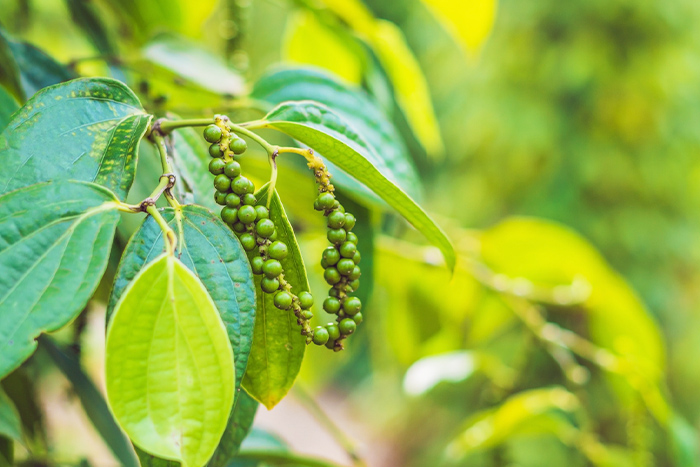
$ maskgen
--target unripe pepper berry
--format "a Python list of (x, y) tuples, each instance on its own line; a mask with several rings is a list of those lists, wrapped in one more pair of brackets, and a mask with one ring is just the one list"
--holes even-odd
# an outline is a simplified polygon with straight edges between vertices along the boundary
[(227, 194), (226, 192), (222, 192), (216, 191), (214, 195), (215, 202), (220, 205), (226, 205), (226, 198)]
[(268, 209), (264, 206), (260, 205), (262, 206), (255, 206), (256, 213), (257, 215), (257, 219), (268, 219), (269, 217), (269, 213)]
[(341, 335), (349, 335), (355, 332), (356, 328), (356, 323), (350, 318), (342, 319), (338, 325), (338, 327)]
[(349, 297), (344, 300), (342, 306), (343, 310), (347, 315), (352, 316), (359, 312), (361, 309), (361, 300), (356, 297)]
[(224, 172), (225, 162), (221, 159), (216, 158), (211, 160), (208, 167), (209, 167), (209, 171), (214, 175), (218, 175), (223, 173)]
[(339, 261), (340, 257), (340, 253), (338, 251), (335, 247), (327, 247), (322, 254), (322, 258), (325, 259), (327, 264), (331, 266), (335, 265)]
[(239, 195), (243, 195), (247, 193), (250, 182), (246, 177), (239, 175), (233, 179), (232, 183), (231, 188), (233, 192)]
[(272, 259), (282, 260), (286, 258), (288, 254), (288, 248), (286, 244), (280, 241), (274, 241), (268, 248), (268, 254)]
[(245, 140), (239, 137), (236, 137), (230, 141), (229, 145), (229, 149), (235, 154), (239, 155), (244, 153), (247, 149), (247, 144)]
[(254, 208), (249, 205), (244, 205), (239, 208), (238, 213), (238, 219), (244, 224), (250, 224), (255, 221), (256, 217), (256, 213)]
[(255, 239), (253, 235), (249, 233), (243, 233), (240, 237), (239, 239), (241, 243), (241, 244), (246, 251), (251, 251), (256, 248), (257, 244)]
[(212, 144), (209, 148), (209, 153), (211, 157), (215, 158), (219, 158), (223, 156), (223, 153), (219, 144)]
[(281, 264), (278, 260), (270, 259), (265, 261), (263, 265), (262, 270), (266, 277), (271, 279), (279, 276), (283, 272), (283, 268)]
[(270, 279), (266, 277), (264, 277), (261, 282), (261, 288), (264, 292), (268, 293), (272, 293), (279, 289), (279, 280), (276, 278)]
[(338, 271), (335, 267), (328, 267), (324, 272), (324, 278), (328, 284), (332, 285), (336, 284), (340, 281), (341, 277), (340, 273)]
[(345, 222), (345, 215), (338, 211), (333, 211), (328, 217), (327, 224), (329, 228), (334, 229), (338, 229), (344, 226)]
[(328, 342), (330, 337), (327, 329), (322, 326), (319, 326), (314, 329), (313, 340), (314, 344), (319, 345), (324, 345)]
[(229, 178), (234, 179), (241, 174), (241, 168), (240, 164), (236, 161), (231, 161), (225, 165), (224, 173), (225, 173)]
[(354, 268), (356, 267), (354, 262), (350, 259), (346, 258), (342, 258), (336, 265), (338, 272), (342, 275), (346, 276), (352, 273)]
[(333, 297), (327, 297), (323, 303), (323, 309), (328, 313), (333, 314), (337, 314), (341, 306), (340, 302), (337, 298)]
[(222, 136), (222, 130), (217, 125), (211, 124), (204, 129), (203, 134), (205, 140), (210, 143), (215, 143), (219, 142)]
[(329, 241), (334, 244), (339, 244), (345, 241), (347, 234), (345, 230), (341, 228), (337, 229), (329, 229), (327, 233), (327, 237)]
[(223, 192), (227, 192), (231, 185), (231, 181), (225, 174), (220, 174), (215, 177), (214, 182), (214, 186), (218, 191)]
[[(275, 230), (275, 226), (273, 222), (269, 219), (262, 219), (257, 222), (256, 227), (256, 231), (258, 235), (264, 238), (269, 238)], [(257, 210), (256, 213), (257, 215)]]
[(332, 208), (335, 202), (335, 198), (332, 194), (328, 192), (320, 193), (317, 198), (318, 204), (321, 209), (328, 209)]
[(234, 208), (239, 207), (241, 203), (240, 197), (234, 193), (230, 193), (226, 195), (225, 202), (227, 206)]
[(357, 251), (357, 247), (353, 242), (346, 241), (341, 244), (339, 250), (340, 255), (344, 258), (353, 258)]
[(231, 225), (235, 223), (238, 219), (238, 209), (234, 208), (231, 208), (227, 206), (221, 210), (221, 219), (227, 224)]
[(300, 307), (304, 310), (308, 310), (309, 309), (313, 306), (314, 300), (312, 294), (306, 291), (301, 291), (303, 292), (299, 293), (298, 298), (300, 303)]
[(276, 307), (283, 310), (286, 310), (290, 308), (292, 304), (292, 296), (288, 292), (284, 291), (278, 291), (273, 298), (273, 302)]
[(328, 323), (325, 327), (328, 332), (330, 340), (334, 341), (338, 339), (340, 336), (340, 332), (337, 324), (332, 322)]
[(252, 258), (251, 263), (251, 268), (253, 273), (257, 275), (263, 274), (263, 270), (262, 270), (264, 262), (263, 258), (259, 256), (256, 256)]

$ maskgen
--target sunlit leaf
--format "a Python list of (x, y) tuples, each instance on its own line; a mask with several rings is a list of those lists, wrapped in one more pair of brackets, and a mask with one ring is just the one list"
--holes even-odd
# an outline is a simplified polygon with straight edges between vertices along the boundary
[(102, 77), (76, 80), (44, 89), (35, 95), (16, 113), (0, 137), (0, 159), (3, 169), (0, 173), (0, 194), (36, 183), (56, 179), (73, 179), (94, 182), (112, 190), (120, 199), (124, 198), (133, 181), (139, 142), (146, 131), (151, 117), (144, 112), (136, 96), (123, 83)]
[(372, 150), (361, 136), (342, 119), (325, 106), (309, 101), (283, 103), (270, 112), (259, 125), (263, 127), (278, 129), (317, 151), (329, 160), (362, 183), (369, 187), (441, 250), (449, 269), (453, 271), (455, 264), (455, 255), (453, 247), (446, 235), (419, 205), (414, 202), (396, 183), (396, 175)]
[[(260, 287), (261, 276), (256, 276), (257, 306), (253, 345), (243, 383), (244, 390), (270, 410), (278, 404), (291, 388), (299, 372), (306, 348), (305, 337), (300, 334), (301, 329), (292, 311), (282, 311), (275, 307), (272, 294), (263, 293)], [(280, 200), (275, 191), (272, 197), (270, 207), (270, 218), (275, 224), (278, 234), (278, 240), (286, 244), (289, 252), (286, 258), (281, 261), (284, 271), (285, 279), (291, 284), (293, 293), (298, 294), (303, 291), (310, 291), (305, 268), (294, 233)], [(267, 204), (268, 185), (264, 185), (256, 194), (259, 205)]]
[(176, 258), (166, 253), (150, 263), (136, 275), (119, 300), (108, 328), (106, 343), (106, 376), (108, 400), (115, 416), (134, 443), (146, 451), (166, 459), (178, 460), (188, 467), (204, 466), (213, 453), (224, 431), (233, 402), (235, 378), (232, 349), (223, 323), (213, 301), (196, 275)]
[[(361, 89), (342, 83), (326, 73), (319, 70), (304, 68), (281, 69), (263, 76), (255, 85), (250, 97), (277, 105), (287, 101), (313, 100), (326, 106), (345, 120), (364, 140), (373, 150), (383, 164), (390, 168), (395, 181), (403, 190), (416, 199), (420, 200), (422, 193), (422, 183), (409, 153), (397, 130), (384, 111), (374, 99)], [(334, 170), (334, 164), (328, 163), (333, 177), (333, 183), (347, 189), (351, 190), (358, 202), (365, 204), (377, 198), (371, 190), (356, 182), (353, 178), (338, 170)]]
[(93, 381), (83, 370), (78, 357), (62, 349), (48, 336), (41, 336), (39, 340), (41, 346), (51, 358), (55, 364), (70, 382), (82, 405), (86, 414), (95, 428), (122, 466), (138, 467), (139, 463), (127, 438), (112, 416), (107, 403)]
[(88, 183), (72, 181), (57, 181), (38, 184), (8, 193), (0, 198), (0, 271), (0, 335), (0, 379), (19, 366), (36, 348), (36, 338), (40, 333), (54, 331), (66, 325), (81, 311), (96, 288), (105, 270), (118, 218), (116, 199), (112, 193), (100, 186)]
[(312, 65), (326, 69), (350, 83), (358, 84), (362, 83), (363, 69), (362, 58), (357, 54), (363, 50), (352, 39), (339, 35), (337, 31), (323, 24), (309, 11), (300, 11), (290, 16), (287, 23), (287, 30), (284, 38), (283, 51), (285, 59), (292, 63)]
[[(182, 206), (178, 214), (171, 208), (163, 209), (162, 216), (177, 234), (180, 240), (177, 251), (177, 256), (183, 264), (199, 277), (215, 304), (227, 331), (234, 354), (236, 373), (236, 388), (240, 385), (247, 365), (253, 339), (253, 330), (255, 318), (255, 288), (250, 267), (245, 252), (232, 232), (217, 215), (200, 206)], [(106, 315), (110, 319), (117, 303), (128, 285), (139, 272), (158, 257), (165, 247), (162, 231), (153, 218), (149, 216), (127, 244), (117, 272)]]
[(496, 15), (497, 7), (497, 0), (421, 0), (467, 53), (474, 54), (479, 51), (492, 30)]
[(441, 354), (424, 358), (416, 362), (409, 368), (404, 377), (403, 384), (404, 391), (409, 395), (418, 396), (427, 392), (438, 384), (444, 381), (451, 382), (458, 382), (466, 379), (478, 368), (478, 362), (473, 353), (468, 351), (457, 351), (448, 353)]

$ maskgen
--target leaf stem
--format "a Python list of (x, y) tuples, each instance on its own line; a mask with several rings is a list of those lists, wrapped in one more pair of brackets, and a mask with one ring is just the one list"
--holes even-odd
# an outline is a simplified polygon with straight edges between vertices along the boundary
[(169, 134), (172, 130), (185, 127), (204, 126), (214, 123), (212, 118), (203, 118), (199, 119), (170, 120), (161, 119), (159, 129), (161, 134), (165, 135)]
[(234, 133), (248, 137), (257, 143), (266, 150), (269, 156), (273, 154), (278, 148), (270, 144), (263, 138), (250, 130), (245, 128), (241, 125), (228, 122), (229, 126)]
[(156, 207), (155, 204), (150, 204), (145, 210), (152, 216), (159, 226), (167, 239), (166, 246), (169, 255), (173, 255), (177, 246), (177, 237), (173, 229), (169, 226)]

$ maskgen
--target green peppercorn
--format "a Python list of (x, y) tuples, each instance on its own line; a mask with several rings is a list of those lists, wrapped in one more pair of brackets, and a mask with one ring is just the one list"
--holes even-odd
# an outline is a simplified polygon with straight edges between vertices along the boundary
[(349, 335), (355, 332), (356, 328), (356, 323), (350, 318), (342, 319), (338, 325), (338, 327), (341, 335)]
[(314, 201), (313, 206), (316, 211), (320, 211), (324, 210), (320, 205), (317, 197)]
[(221, 128), (214, 124), (210, 124), (204, 129), (203, 134), (205, 140), (210, 143), (215, 143), (219, 142), (222, 136), (222, 132)]
[(340, 245), (339, 251), (340, 255), (344, 258), (353, 258), (357, 250), (357, 246), (354, 243), (347, 241)]
[(216, 191), (214, 195), (215, 202), (220, 205), (226, 205), (226, 199), (227, 193), (223, 192)]
[(209, 152), (210, 156), (214, 158), (218, 158), (222, 157), (223, 153), (219, 144), (212, 144), (209, 148)]
[(361, 255), (359, 251), (355, 251), (357, 252), (353, 255), (353, 258), (352, 258), (355, 263), (355, 264), (359, 264), (361, 260)]
[(228, 207), (236, 208), (240, 206), (241, 202), (240, 197), (234, 193), (230, 193), (226, 195), (225, 202)]
[(339, 298), (340, 296), (340, 292), (336, 287), (332, 287), (329, 289), (328, 296), (336, 298)]
[(231, 226), (234, 231), (238, 233), (242, 233), (246, 231), (247, 230), (246, 225), (241, 222), (236, 222)]
[(252, 258), (251, 263), (251, 268), (253, 273), (257, 275), (259, 275), (263, 273), (262, 269), (264, 262), (263, 258), (259, 256), (256, 256)]
[(273, 241), (277, 240), (278, 237), (278, 233), (276, 229), (271, 236), (270, 235), (269, 240)]
[(355, 233), (351, 232), (348, 232), (347, 235), (347, 241), (352, 243), (356, 245), (358, 244), (358, 239)]
[(320, 193), (317, 199), (319, 207), (324, 210), (332, 208), (335, 202), (335, 198), (332, 194), (328, 192)]
[(342, 308), (347, 315), (352, 316), (361, 310), (361, 302), (359, 298), (355, 297), (348, 297), (343, 301)]
[(360, 286), (360, 281), (357, 279), (353, 280), (351, 280), (348, 284), (348, 285), (352, 290), (353, 292), (358, 290)]
[(338, 271), (335, 267), (328, 267), (324, 272), (324, 278), (328, 284), (332, 285), (336, 284), (340, 281), (341, 277), (340, 273)]
[(261, 219), (268, 219), (269, 217), (269, 213), (268, 209), (264, 206), (260, 205), (261, 206), (255, 206), (255, 208), (257, 216), (256, 218), (260, 220)]
[(247, 144), (245, 140), (239, 137), (236, 137), (230, 141), (229, 147), (231, 151), (238, 155), (244, 153), (247, 149)]
[(264, 238), (268, 238), (275, 230), (275, 226), (273, 222), (269, 219), (262, 219), (257, 222), (256, 227), (256, 231), (259, 236)]
[(322, 258), (320, 264), (323, 269), (325, 269), (329, 267), (330, 266), (325, 258)]
[(255, 221), (256, 217), (256, 213), (254, 208), (249, 205), (244, 205), (239, 208), (238, 215), (239, 220), (244, 224), (250, 224)]
[(241, 244), (246, 251), (251, 251), (256, 248), (257, 244), (255, 238), (252, 234), (248, 233), (243, 233), (240, 237), (239, 239), (241, 243)]
[(308, 310), (309, 309), (313, 306), (314, 300), (312, 294), (306, 291), (301, 291), (303, 292), (299, 293), (298, 298), (300, 303), (300, 307), (304, 310)]
[(343, 214), (345, 213), (345, 209), (337, 200), (334, 204), (333, 208), (337, 211), (341, 212)]
[(255, 188), (254, 183), (250, 180), (248, 180), (248, 184), (247, 191), (249, 193), (253, 193), (255, 192)]
[(234, 179), (241, 174), (241, 168), (240, 164), (236, 161), (229, 161), (225, 166), (224, 172), (229, 178)]
[(335, 341), (329, 339), (329, 340), (325, 345), (326, 348), (333, 350), (335, 346)]
[(359, 279), (361, 275), (361, 268), (358, 266), (354, 266), (352, 270), (348, 275), (348, 280), (353, 281)]
[(319, 345), (325, 345), (329, 340), (329, 333), (327, 329), (322, 326), (318, 326), (314, 329), (313, 336), (313, 340), (314, 344)]
[(242, 198), (243, 204), (249, 205), (251, 206), (255, 206), (257, 202), (257, 199), (254, 194), (250, 193), (246, 193)]
[(242, 196), (247, 192), (248, 182), (249, 182), (247, 178), (241, 175), (239, 175), (233, 179), (232, 183), (231, 190), (235, 193)]
[(225, 206), (221, 211), (221, 217), (223, 221), (227, 224), (231, 225), (235, 223), (238, 219), (238, 209)]
[(271, 278), (264, 277), (261, 281), (261, 288), (264, 292), (269, 293), (274, 293), (280, 287), (279, 280), (276, 278), (269, 279)]
[(225, 162), (221, 159), (216, 158), (211, 160), (208, 167), (209, 167), (209, 171), (214, 175), (218, 175), (223, 173), (224, 172)]
[(326, 325), (325, 328), (328, 332), (329, 336), (330, 339), (334, 341), (338, 339), (340, 336), (340, 332), (337, 324), (332, 322)]
[(309, 310), (303, 310), (301, 314), (304, 319), (306, 320), (310, 320), (312, 319), (314, 315), (312, 314), (314, 313)]
[(268, 254), (272, 259), (282, 260), (286, 258), (288, 254), (288, 248), (286, 244), (280, 241), (274, 241), (268, 248)]
[(217, 190), (221, 192), (227, 192), (229, 189), (231, 185), (231, 181), (226, 175), (222, 174), (215, 176), (214, 183), (214, 185)]
[(356, 219), (353, 214), (349, 213), (345, 213), (344, 218), (345, 216), (345, 223), (344, 228), (348, 231), (352, 230), (356, 223)]
[(285, 291), (279, 291), (274, 295), (273, 300), (274, 305), (279, 309), (286, 310), (290, 308), (293, 300), (291, 295)]
[(336, 265), (336, 267), (339, 273), (344, 276), (347, 276), (352, 273), (354, 268), (356, 267), (354, 262), (350, 259), (346, 258), (342, 258)]
[(363, 316), (361, 312), (357, 312), (352, 318), (355, 323), (358, 324), (362, 323), (363, 319)]
[(341, 303), (337, 298), (333, 297), (327, 297), (323, 303), (323, 309), (328, 313), (333, 314), (337, 314), (341, 307)]
[(266, 277), (271, 279), (279, 276), (283, 272), (283, 268), (281, 264), (278, 260), (272, 259), (267, 259), (263, 265), (262, 270)]
[(327, 233), (327, 237), (330, 242), (334, 244), (339, 244), (345, 241), (347, 234), (345, 230), (341, 228), (337, 229), (329, 229)]
[(345, 220), (345, 216), (338, 211), (334, 211), (328, 216), (327, 223), (328, 227), (332, 229), (339, 229), (344, 226)]

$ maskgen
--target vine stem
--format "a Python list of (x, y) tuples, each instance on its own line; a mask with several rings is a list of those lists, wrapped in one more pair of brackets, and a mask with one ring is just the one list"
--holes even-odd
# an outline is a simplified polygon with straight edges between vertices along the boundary
[(146, 209), (147, 213), (151, 215), (157, 223), (163, 232), (168, 241), (166, 245), (168, 254), (173, 255), (177, 246), (177, 237), (173, 229), (169, 226), (156, 207), (155, 204), (150, 204)]

